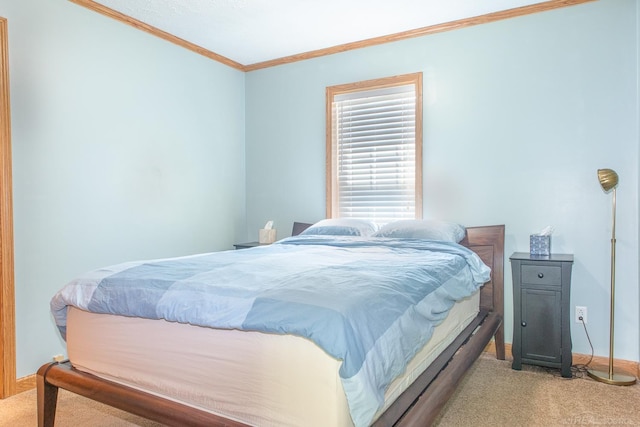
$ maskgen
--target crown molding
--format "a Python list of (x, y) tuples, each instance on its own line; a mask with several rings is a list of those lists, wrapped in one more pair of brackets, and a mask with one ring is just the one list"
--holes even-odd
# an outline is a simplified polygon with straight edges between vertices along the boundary
[(68, 0), (86, 8), (124, 23), (173, 43), (241, 71), (247, 72), (305, 60), (397, 41), (465, 28), (497, 21), (595, 1), (598, 0), (551, 0), (539, 3), (478, 16), (419, 28), (411, 30), (340, 45), (279, 58), (247, 65), (242, 64), (178, 37), (91, 0)]

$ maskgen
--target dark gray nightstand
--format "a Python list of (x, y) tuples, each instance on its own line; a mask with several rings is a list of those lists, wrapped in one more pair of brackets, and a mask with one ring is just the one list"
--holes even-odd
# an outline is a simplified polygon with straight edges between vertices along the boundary
[(516, 252), (510, 258), (513, 278), (514, 324), (512, 350), (513, 360), (512, 368), (519, 371), (523, 363), (560, 368), (562, 377), (571, 377), (572, 347), (570, 329), (570, 291), (573, 254), (552, 254), (548, 256), (533, 256), (528, 253)]

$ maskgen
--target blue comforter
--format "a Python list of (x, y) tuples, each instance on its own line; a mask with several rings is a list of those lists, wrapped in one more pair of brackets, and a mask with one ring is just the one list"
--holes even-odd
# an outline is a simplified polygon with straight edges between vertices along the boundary
[(406, 364), (425, 343), (456, 301), (470, 296), (489, 279), (490, 270), (473, 252), (457, 244), (426, 240), (321, 236), (298, 236), (282, 240), (276, 244), (249, 249), (205, 254), (169, 259), (126, 263), (90, 272), (66, 285), (51, 300), (51, 309), (61, 334), (65, 337), (67, 306), (72, 305), (92, 312), (159, 319), (217, 328), (226, 328), (299, 335), (310, 339), (332, 356), (343, 361), (339, 372), (355, 426), (368, 426), (382, 404), (385, 389), (395, 377), (404, 371)]

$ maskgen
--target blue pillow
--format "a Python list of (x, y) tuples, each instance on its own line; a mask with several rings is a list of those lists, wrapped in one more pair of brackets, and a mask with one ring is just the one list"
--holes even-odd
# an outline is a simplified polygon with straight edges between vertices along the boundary
[(349, 218), (334, 218), (330, 219), (324, 219), (314, 224), (302, 232), (301, 235), (329, 235), (352, 236), (362, 236), (366, 237), (371, 235), (377, 230), (377, 226), (371, 221)]
[(456, 223), (450, 222), (431, 220), (399, 220), (382, 226), (372, 237), (403, 238), (408, 238), (425, 239), (447, 241), (458, 243), (465, 238), (466, 230), (462, 225)]

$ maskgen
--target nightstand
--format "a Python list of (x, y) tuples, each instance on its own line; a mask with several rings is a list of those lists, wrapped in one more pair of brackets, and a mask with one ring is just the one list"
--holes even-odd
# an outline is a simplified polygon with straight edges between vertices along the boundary
[(258, 246), (260, 246), (260, 243), (256, 241), (257, 242), (250, 242), (234, 244), (235, 249), (243, 249), (250, 248)]
[(517, 251), (510, 258), (513, 278), (514, 324), (512, 349), (513, 359), (512, 369), (520, 370), (523, 363), (549, 367), (560, 368), (562, 377), (571, 377), (572, 347), (570, 329), (570, 294), (573, 254), (552, 254), (548, 256), (537, 256)]

